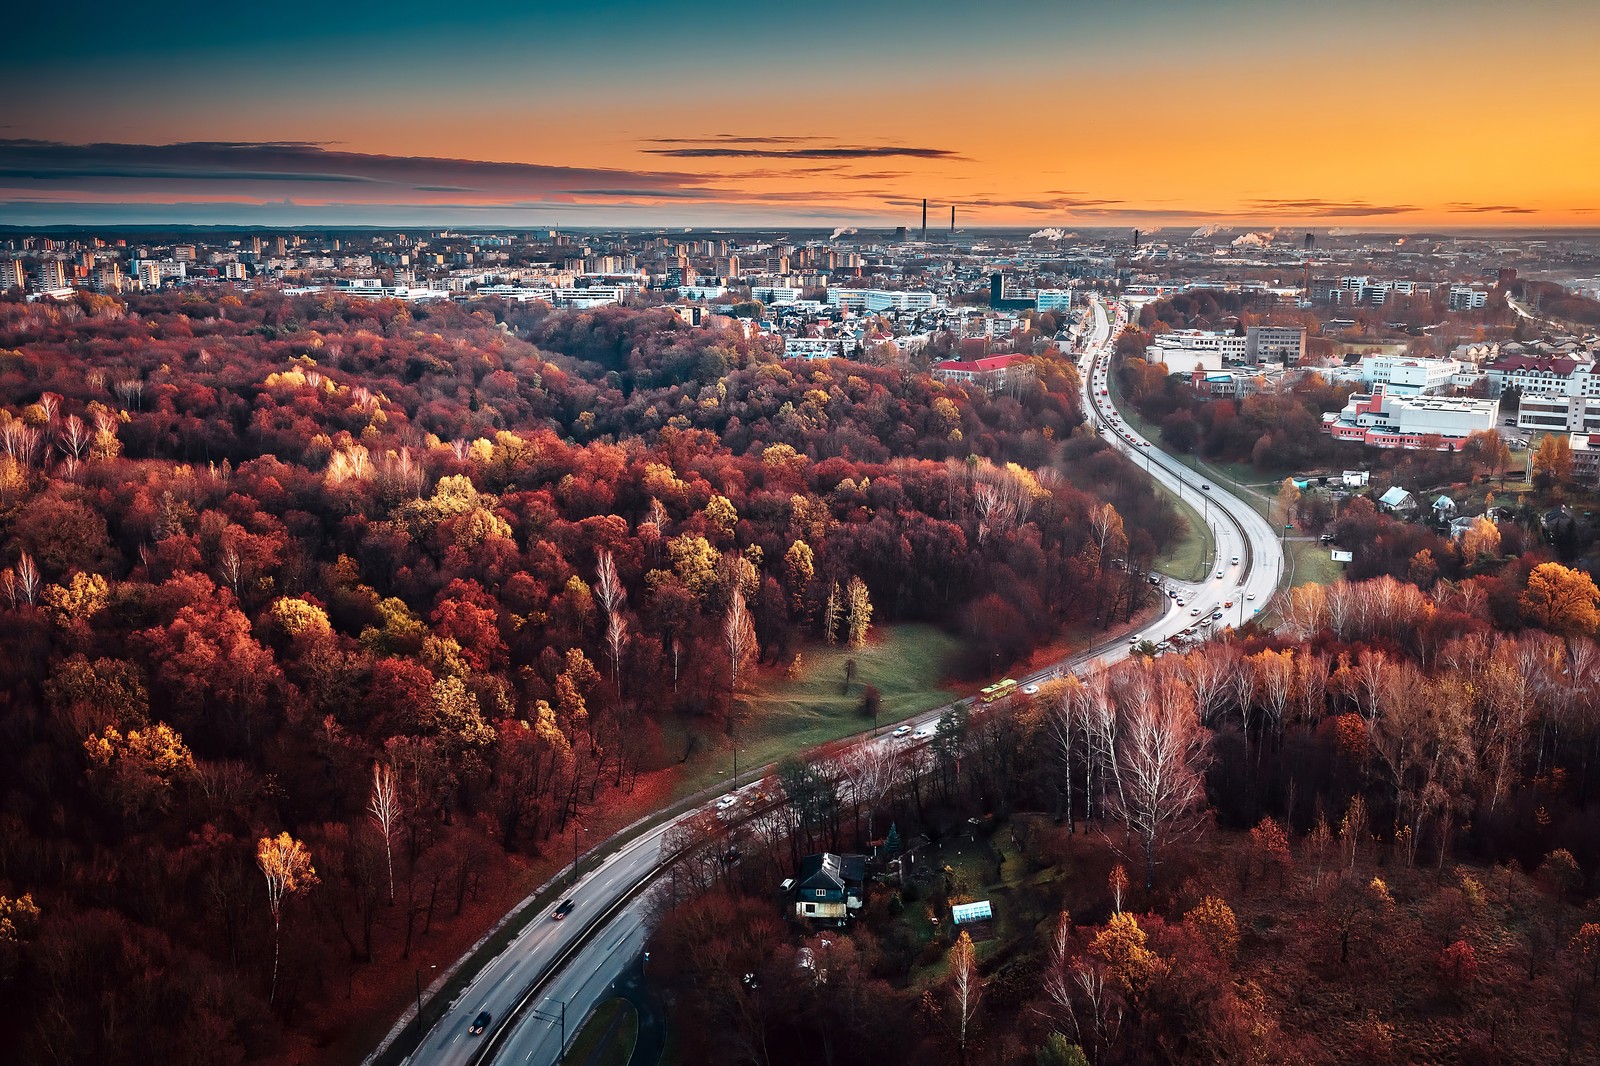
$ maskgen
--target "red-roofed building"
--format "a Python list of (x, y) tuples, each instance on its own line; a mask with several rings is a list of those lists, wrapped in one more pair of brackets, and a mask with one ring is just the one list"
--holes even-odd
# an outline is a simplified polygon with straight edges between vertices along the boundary
[(1497, 397), (1507, 388), (1516, 388), (1522, 395), (1556, 395), (1567, 396), (1600, 395), (1600, 378), (1591, 373), (1593, 366), (1590, 362), (1563, 356), (1549, 357), (1513, 355), (1500, 358), (1484, 367), (1490, 395)]
[(947, 360), (934, 364), (931, 369), (933, 376), (941, 380), (953, 383), (979, 385), (992, 394), (999, 392), (1025, 378), (1031, 378), (1032, 372), (1027, 363), (1029, 356), (1022, 354), (1008, 354), (988, 357), (971, 361)]

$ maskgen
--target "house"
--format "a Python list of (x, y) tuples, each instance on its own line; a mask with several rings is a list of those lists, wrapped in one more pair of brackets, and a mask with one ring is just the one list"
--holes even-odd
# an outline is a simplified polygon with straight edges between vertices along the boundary
[(1381, 507), (1392, 514), (1399, 515), (1409, 514), (1415, 511), (1417, 505), (1413, 496), (1407, 491), (1395, 485), (1380, 496), (1378, 502)]
[(1435, 519), (1441, 523), (1448, 521), (1454, 517), (1457, 511), (1457, 504), (1448, 495), (1441, 495), (1432, 503), (1432, 509)]
[(821, 853), (803, 857), (795, 887), (796, 898), (795, 913), (800, 918), (843, 921), (863, 906), (865, 895), (865, 856)]

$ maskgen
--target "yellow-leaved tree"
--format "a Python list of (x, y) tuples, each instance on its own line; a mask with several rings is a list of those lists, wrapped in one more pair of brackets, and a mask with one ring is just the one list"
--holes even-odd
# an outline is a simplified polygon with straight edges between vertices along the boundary
[(302, 842), (295, 840), (286, 830), (275, 837), (263, 837), (258, 841), (257, 861), (266, 881), (270, 908), (274, 926), (274, 960), (268, 1002), (274, 1002), (281, 955), (281, 926), (284, 903), (289, 896), (305, 891), (318, 883), (309, 851)]

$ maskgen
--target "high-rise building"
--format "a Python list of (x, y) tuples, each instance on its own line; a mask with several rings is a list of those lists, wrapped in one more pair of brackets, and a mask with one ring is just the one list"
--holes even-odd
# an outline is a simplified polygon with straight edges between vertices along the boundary
[(140, 288), (153, 291), (160, 288), (162, 277), (162, 271), (160, 262), (155, 260), (140, 260), (137, 265), (137, 276)]
[(61, 259), (42, 259), (35, 270), (38, 289), (45, 291), (66, 288), (68, 284), (65, 264)]
[(0, 292), (25, 289), (27, 285), (25, 269), (23, 262), (17, 259), (0, 259)]
[(120, 292), (124, 285), (125, 281), (120, 264), (114, 260), (99, 262), (91, 274), (91, 285), (95, 292), (102, 293), (113, 293)]

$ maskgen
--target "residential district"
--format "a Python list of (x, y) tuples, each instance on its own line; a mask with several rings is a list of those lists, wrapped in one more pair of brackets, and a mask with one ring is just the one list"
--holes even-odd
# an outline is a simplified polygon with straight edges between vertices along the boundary
[(785, 359), (851, 358), (927, 369), (938, 378), (998, 392), (1017, 388), (1031, 376), (1029, 361), (1046, 351), (1080, 352), (1085, 331), (1082, 296), (1089, 292), (1115, 295), (1134, 307), (1188, 293), (1225, 293), (1240, 310), (1206, 330), (1154, 322), (1143, 359), (1181, 377), (1202, 397), (1238, 399), (1291, 388), (1312, 374), (1350, 392), (1342, 409), (1325, 413), (1322, 430), (1333, 438), (1388, 449), (1453, 450), (1474, 433), (1497, 431), (1518, 451), (1536, 434), (1567, 434), (1581, 477), (1600, 476), (1600, 337), (1593, 322), (1542, 313), (1541, 304), (1600, 297), (1600, 243), (1593, 236), (1472, 238), (1374, 234), (1243, 232), (1210, 226), (1191, 231), (969, 231), (928, 229), (925, 207), (922, 226), (878, 231), (669, 233), (665, 231), (326, 232), (140, 235), (16, 235), (0, 240), (0, 292), (24, 293), (29, 300), (71, 300), (81, 291), (112, 293), (219, 285), (399, 301), (499, 301), (583, 310), (612, 305), (665, 308), (690, 324), (735, 330)]

